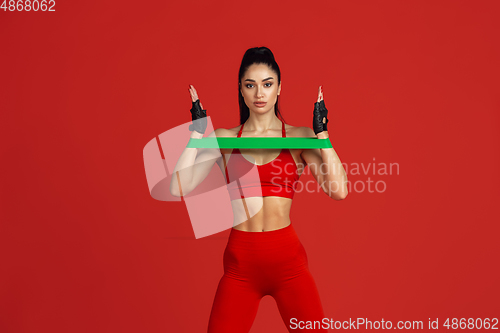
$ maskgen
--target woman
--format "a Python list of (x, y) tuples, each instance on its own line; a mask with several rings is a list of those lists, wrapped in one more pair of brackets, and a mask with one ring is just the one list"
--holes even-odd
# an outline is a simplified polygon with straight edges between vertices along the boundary
[[(294, 230), (289, 217), (296, 182), (307, 165), (325, 193), (334, 200), (342, 200), (347, 196), (346, 174), (334, 149), (284, 149), (280, 150), (264, 149), (220, 149), (220, 158), (213, 158), (214, 162), (195, 165), (196, 160), (210, 161), (210, 154), (214, 154), (213, 149), (199, 150), (187, 147), (179, 159), (175, 170), (185, 171), (181, 178), (172, 177), (171, 192), (175, 195), (186, 194), (196, 187), (206, 176), (216, 161), (226, 178), (236, 220), (243, 220), (232, 228), (224, 255), (224, 272), (217, 289), (209, 321), (208, 332), (249, 332), (257, 312), (259, 303), (263, 296), (270, 295), (274, 297), (285, 325), (290, 332), (298, 331), (297, 322), (322, 321), (324, 314), (316, 285), (309, 271), (306, 253)], [(327, 125), (327, 111), (324, 105), (322, 87), (319, 87), (318, 96), (313, 115), (313, 130), (307, 127), (296, 127), (283, 123), (277, 104), (281, 89), (281, 79), (280, 70), (271, 51), (265, 47), (249, 48), (243, 57), (239, 73), (240, 126), (229, 129), (216, 129), (213, 134), (218, 137), (307, 137), (328, 138)], [(193, 105), (191, 110), (194, 130), (191, 138), (202, 138), (207, 124), (201, 120), (206, 116), (194, 86), (189, 87)], [(253, 159), (259, 171), (260, 184), (240, 184), (235, 173), (230, 178), (228, 170), (240, 169)], [(243, 195), (242, 187), (246, 192), (260, 186), (258, 195)], [(177, 180), (181, 180), (182, 190), (180, 190)]]

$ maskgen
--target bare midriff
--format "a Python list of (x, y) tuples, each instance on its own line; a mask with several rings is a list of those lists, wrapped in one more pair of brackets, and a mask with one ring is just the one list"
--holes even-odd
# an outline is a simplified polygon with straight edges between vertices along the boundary
[[(242, 231), (251, 232), (262, 232), (276, 230), (286, 227), (291, 223), (289, 215), (292, 203), (292, 199), (281, 197), (266, 196), (268, 197), (263, 197), (247, 198), (239, 200), (235, 200), (232, 202), (235, 224), (239, 223), (232, 228)], [(246, 207), (242, 204), (244, 199)]]

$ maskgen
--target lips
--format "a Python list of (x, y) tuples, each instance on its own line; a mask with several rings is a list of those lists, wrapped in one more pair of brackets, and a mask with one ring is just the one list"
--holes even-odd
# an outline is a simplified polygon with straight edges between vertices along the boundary
[(254, 102), (254, 105), (258, 107), (263, 107), (268, 103), (266, 102)]

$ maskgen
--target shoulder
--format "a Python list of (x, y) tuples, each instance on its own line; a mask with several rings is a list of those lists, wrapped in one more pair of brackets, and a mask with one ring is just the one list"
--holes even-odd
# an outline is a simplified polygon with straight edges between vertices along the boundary
[(232, 128), (227, 129), (225, 128), (220, 128), (216, 129), (211, 133), (207, 136), (210, 137), (236, 137), (241, 126), (240, 124), (239, 126)]
[(315, 133), (314, 132), (311, 128), (307, 127), (298, 127), (286, 124), (285, 127), (287, 133), (287, 137), (316, 137)]

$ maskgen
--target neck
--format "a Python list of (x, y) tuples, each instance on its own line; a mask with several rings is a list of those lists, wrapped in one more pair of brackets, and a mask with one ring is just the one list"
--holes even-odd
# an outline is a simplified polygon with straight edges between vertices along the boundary
[(275, 114), (274, 109), (264, 114), (257, 114), (251, 111), (250, 112), (248, 120), (245, 123), (245, 130), (250, 131), (254, 131), (257, 133), (265, 133), (266, 131), (271, 129), (276, 130), (281, 130), (282, 126), (282, 122), (279, 119)]

